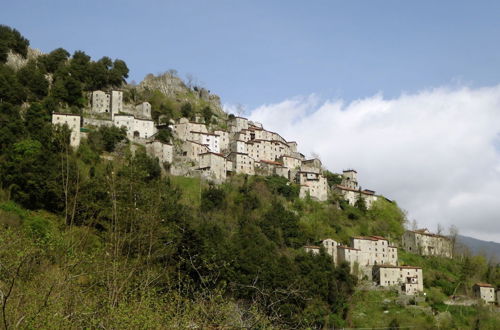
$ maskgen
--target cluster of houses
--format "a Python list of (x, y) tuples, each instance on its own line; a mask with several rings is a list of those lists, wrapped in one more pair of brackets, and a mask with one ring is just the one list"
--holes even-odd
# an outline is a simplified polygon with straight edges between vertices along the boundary
[[(167, 125), (156, 124), (152, 119), (150, 103), (145, 102), (132, 106), (123, 103), (123, 91), (95, 91), (89, 94), (89, 112), (84, 116), (66, 113), (52, 113), (52, 123), (62, 125), (66, 124), (71, 131), (70, 142), (71, 146), (78, 147), (86, 128), (105, 126), (125, 127), (128, 138), (136, 143), (143, 144), (150, 155), (159, 159), (162, 164), (168, 164), (172, 174), (183, 175), (197, 174), (215, 182), (224, 182), (228, 176), (235, 174), (260, 175), (277, 175), (300, 184), (300, 198), (308, 196), (320, 201), (327, 200), (330, 189), (323, 173), (322, 163), (318, 158), (308, 159), (298, 151), (297, 142), (287, 141), (277, 133), (264, 129), (262, 124), (240, 117), (230, 116), (226, 123), (227, 129), (211, 129), (205, 123), (182, 118)], [(414, 295), (423, 291), (423, 268), (399, 264), (397, 247), (390, 244), (389, 240), (380, 236), (360, 236), (351, 238), (349, 246), (343, 245), (332, 239), (322, 240), (318, 246), (305, 246), (305, 250), (314, 254), (319, 254), (322, 248), (330, 255), (335, 263), (348, 262), (353, 274), (373, 281), (380, 286), (393, 286), (399, 288), (403, 294)], [(453, 248), (449, 238), (422, 230), (405, 231), (402, 240), (402, 248), (409, 252), (426, 256), (439, 256), (451, 258)], [(368, 209), (378, 198), (374, 191), (359, 188), (356, 170), (343, 170), (341, 184), (333, 186), (333, 190), (344, 198), (349, 204), (354, 205), (361, 199)], [(500, 302), (500, 291), (496, 292), (492, 285), (485, 283), (476, 283), (473, 288), (474, 294), (488, 303)], [(156, 140), (156, 134), (163, 129), (171, 130), (177, 143), (166, 143)]]
[(335, 265), (344, 262), (350, 264), (351, 272), (359, 278), (365, 278), (376, 283), (377, 285), (386, 287), (391, 286), (399, 288), (402, 293), (409, 295), (416, 295), (423, 290), (423, 277), (422, 268), (413, 266), (399, 265), (398, 258), (398, 248), (390, 243), (388, 239), (380, 236), (359, 236), (351, 238), (349, 246), (343, 245), (331, 239), (326, 239), (321, 241), (320, 246), (306, 246), (305, 250), (314, 254), (319, 254), (322, 248), (331, 256)]
[[(335, 264), (345, 262), (349, 264), (352, 274), (361, 279), (367, 279), (382, 287), (396, 287), (402, 294), (415, 295), (423, 291), (423, 273), (421, 267), (401, 265), (398, 260), (398, 248), (390, 243), (389, 239), (379, 236), (357, 236), (351, 237), (349, 246), (341, 244), (330, 238), (320, 241), (318, 245), (304, 246), (305, 251), (314, 254), (320, 254), (322, 249), (330, 256)], [(445, 236), (431, 233), (426, 229), (406, 230), (402, 237), (402, 246), (405, 251), (425, 256), (436, 256), (451, 258), (453, 249), (451, 240)], [(473, 287), (474, 296), (489, 304), (500, 303), (500, 288), (497, 292), (493, 285), (485, 283), (476, 283)]]
[[(123, 91), (94, 91), (89, 94), (90, 102), (85, 116), (63, 113), (53, 113), (52, 120), (53, 124), (67, 124), (71, 131), (70, 143), (74, 148), (78, 146), (86, 128), (105, 126), (124, 127), (130, 140), (143, 145), (151, 156), (158, 158), (161, 163), (169, 165), (170, 173), (176, 175), (198, 175), (218, 183), (225, 181), (228, 176), (235, 174), (260, 175), (278, 175), (300, 185), (300, 198), (308, 196), (319, 201), (326, 201), (330, 191), (321, 161), (317, 158), (307, 159), (298, 150), (296, 142), (287, 140), (277, 133), (264, 129), (262, 124), (240, 117), (230, 116), (224, 126), (228, 129), (210, 129), (210, 125), (182, 118), (167, 125), (156, 124), (151, 118), (151, 106), (147, 101), (134, 106), (123, 104)], [(356, 170), (345, 170), (342, 175), (342, 183), (332, 188), (353, 206), (361, 198), (369, 209), (377, 199), (374, 191), (359, 188)], [(175, 143), (164, 143), (155, 139), (157, 133), (163, 129), (171, 130), (175, 138)]]

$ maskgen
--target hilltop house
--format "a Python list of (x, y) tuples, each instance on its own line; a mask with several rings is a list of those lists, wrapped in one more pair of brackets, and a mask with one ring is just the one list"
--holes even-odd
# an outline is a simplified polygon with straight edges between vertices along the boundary
[(490, 304), (494, 304), (495, 302), (495, 289), (492, 284), (484, 283), (477, 283), (473, 285), (473, 293), (476, 298), (481, 299), (486, 303)]
[(160, 164), (162, 163), (166, 163), (171, 164), (173, 161), (173, 156), (174, 152), (173, 147), (171, 144), (163, 143), (159, 141), (151, 141), (146, 143), (146, 150), (148, 154), (159, 159)]
[(91, 102), (91, 108), (92, 112), (99, 113), (110, 113), (112, 118), (114, 115), (119, 113), (123, 111), (123, 91), (113, 91), (109, 92), (97, 91), (93, 91), (90, 98)]
[(340, 262), (345, 261), (351, 265), (351, 270), (361, 278), (365, 276), (369, 279), (372, 277), (372, 267), (378, 265), (391, 265), (396, 266), (398, 262), (398, 255), (397, 248), (390, 245), (388, 240), (380, 236), (360, 236), (356, 237), (351, 237), (350, 247), (342, 246), (338, 246), (338, 261)]
[(426, 228), (414, 231), (408, 230), (403, 234), (402, 241), (402, 247), (408, 252), (425, 256), (439, 256), (448, 258), (452, 257), (452, 241), (447, 237), (440, 235), (430, 233)]
[(358, 200), (362, 198), (367, 208), (370, 209), (378, 198), (373, 190), (360, 190), (357, 179), (357, 172), (351, 169), (343, 171), (341, 184), (335, 186), (335, 191), (341, 195), (350, 205), (355, 205)]
[(54, 112), (52, 115), (52, 125), (62, 125), (66, 124), (71, 131), (70, 138), (70, 145), (75, 148), (79, 147), (80, 141), (80, 134), (82, 117), (80, 115), (64, 113), (58, 113)]
[(399, 286), (402, 292), (408, 295), (415, 295), (423, 291), (423, 273), (421, 267), (386, 265), (378, 265), (373, 267), (373, 274), (372, 276), (377, 285), (382, 286)]

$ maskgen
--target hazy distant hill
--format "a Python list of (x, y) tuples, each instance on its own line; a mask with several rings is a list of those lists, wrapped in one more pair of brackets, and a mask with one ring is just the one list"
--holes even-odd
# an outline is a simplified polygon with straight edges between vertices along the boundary
[(489, 241), (485, 241), (465, 236), (458, 235), (458, 242), (468, 247), (473, 254), (483, 254), (488, 257), (493, 256), (498, 260), (500, 260), (500, 243)]

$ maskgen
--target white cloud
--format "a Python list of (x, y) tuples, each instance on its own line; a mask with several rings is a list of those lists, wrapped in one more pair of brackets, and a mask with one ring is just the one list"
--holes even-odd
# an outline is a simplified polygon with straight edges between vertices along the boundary
[(263, 105), (251, 111), (250, 119), (264, 123), (265, 128), (277, 131), (284, 137), (298, 142), (300, 150), (307, 155), (313, 153), (319, 154), (325, 166), (331, 170), (339, 172), (343, 169), (354, 168), (358, 170), (360, 183), (365, 188), (372, 189), (396, 201), (409, 212), (409, 218), (418, 220), (419, 225), (435, 230), (438, 222), (446, 228), (455, 223), (463, 235), (473, 235), (481, 239), (500, 241), (500, 157), (499, 153), (500, 111), (500, 86), (475, 89), (465, 88), (453, 89), (441, 88), (424, 91), (414, 94), (404, 94), (394, 99), (386, 99), (380, 95), (354, 101), (347, 104), (340, 100), (322, 101), (314, 95), (289, 99), (277, 104)]

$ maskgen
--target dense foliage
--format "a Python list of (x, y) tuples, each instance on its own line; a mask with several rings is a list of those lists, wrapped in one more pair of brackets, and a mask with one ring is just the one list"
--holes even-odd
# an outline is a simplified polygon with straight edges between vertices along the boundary
[[(82, 90), (120, 86), (128, 71), (124, 62), (107, 58), (94, 62), (83, 52), (68, 53), (61, 48), (28, 62), (18, 71), (0, 63), (0, 265), (1, 315), (4, 327), (39, 328), (177, 328), (181, 327), (220, 328), (328, 328), (357, 324), (353, 317), (356, 281), (345, 264), (335, 266), (323, 250), (318, 256), (305, 253), (301, 247), (327, 237), (346, 243), (351, 235), (384, 235), (396, 242), (402, 234), (405, 214), (392, 202), (381, 198), (369, 211), (362, 205), (350, 206), (337, 195), (325, 203), (298, 199), (298, 186), (280, 177), (234, 176), (225, 184), (217, 186), (192, 178), (164, 176), (158, 160), (147, 156), (142, 147), (134, 145), (134, 154), (123, 129), (104, 127), (89, 131), (77, 151), (70, 148), (68, 127), (53, 127), (50, 123), (50, 112), (65, 108), (78, 112), (85, 102)], [(439, 262), (402, 254), (402, 261), (424, 266), (427, 288), (435, 291), (432, 307), (437, 310), (442, 306), (439, 294), (449, 295), (457, 286), (465, 291), (468, 284), (458, 285), (474, 277), (498, 284), (499, 268), (469, 259), (444, 265)], [(196, 113), (191, 103), (176, 104), (154, 92), (147, 92), (157, 110), (156, 116), (185, 112), (191, 116)], [(0, 30), (1, 41), (14, 51), (24, 55), (24, 39), (11, 30)], [(197, 108), (207, 121), (212, 120), (213, 112), (206, 106)], [(330, 173), (328, 179), (331, 186), (339, 181), (337, 175)], [(163, 138), (167, 140), (172, 136), (166, 129)], [(480, 266), (484, 269), (479, 274), (472, 271)], [(394, 319), (391, 324), (395, 326), (403, 320)]]

